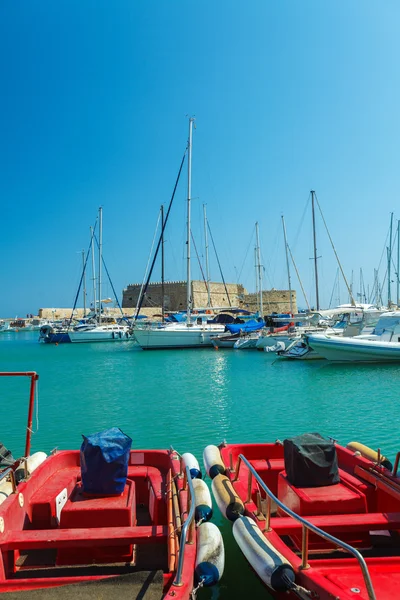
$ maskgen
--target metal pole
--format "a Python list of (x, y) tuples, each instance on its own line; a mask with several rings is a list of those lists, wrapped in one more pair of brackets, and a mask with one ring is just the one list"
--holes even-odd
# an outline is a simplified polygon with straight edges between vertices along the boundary
[(98, 320), (98, 324), (101, 325), (101, 291), (102, 281), (101, 277), (102, 271), (102, 206), (99, 209), (99, 264), (98, 287), (98, 299), (99, 305)]
[(316, 296), (316, 308), (317, 312), (320, 309), (319, 298), (318, 272), (317, 261), (316, 233), (315, 216), (315, 199), (314, 201), (315, 191), (311, 189), (312, 211), (313, 237), (314, 251), (314, 266), (315, 274)]
[(257, 253), (258, 280), (259, 290), (259, 307), (260, 317), (263, 317), (263, 301), (262, 268), (260, 254), (259, 233), (259, 229), (258, 222), (256, 222), (256, 231)]
[(164, 324), (165, 318), (165, 299), (164, 276), (164, 207), (165, 206), (161, 205), (161, 225), (162, 229), (161, 250), (161, 273), (162, 295), (162, 321)]
[(397, 305), (399, 308), (400, 300), (400, 280), (399, 276), (400, 264), (400, 220), (398, 220), (397, 233)]
[(293, 316), (293, 307), (292, 298), (291, 281), (289, 264), (288, 249), (286, 231), (284, 217), (282, 214), (282, 222), (284, 238), (285, 249), (286, 261), (287, 268), (288, 282), (289, 291), (290, 305), (290, 312)]
[(206, 269), (207, 295), (208, 293), (207, 307), (210, 308), (211, 306), (210, 283), (209, 262), (209, 255), (208, 236), (207, 225), (206, 206), (207, 205), (203, 204), (204, 222), (205, 247)]
[(83, 301), (84, 315), (82, 316), (86, 317), (86, 300), (87, 294), (86, 285), (86, 281), (85, 254), (85, 250), (82, 250), (83, 273)]
[(94, 234), (93, 229), (94, 228), (90, 227), (91, 239), (91, 243), (92, 265), (93, 287), (93, 296), (94, 308), (95, 316), (97, 316), (96, 287), (96, 276), (95, 265), (94, 244)]
[(35, 372), (27, 375), (29, 375), (31, 379), (30, 386), (30, 395), (28, 415), (27, 428), (26, 438), (25, 453), (25, 457), (28, 457), (30, 455), (31, 443), (32, 429), (33, 413), (35, 397), (36, 382), (39, 376)]
[(188, 178), (187, 201), (187, 324), (190, 324), (192, 298), (191, 287), (191, 271), (190, 267), (191, 253), (190, 254), (191, 246), (191, 180), (192, 146), (192, 131), (194, 119), (189, 117), (189, 129), (188, 152)]
[(392, 245), (392, 241), (393, 219), (393, 212), (391, 213), (390, 226), (389, 246), (388, 251), (388, 308), (390, 309), (391, 303), (392, 305), (391, 294), (391, 263)]

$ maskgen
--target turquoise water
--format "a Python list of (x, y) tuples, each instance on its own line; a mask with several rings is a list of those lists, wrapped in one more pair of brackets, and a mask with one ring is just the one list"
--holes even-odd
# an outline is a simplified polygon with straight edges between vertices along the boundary
[[(0, 371), (37, 371), (40, 377), (38, 384), (39, 397), (38, 430), (33, 436), (32, 451), (80, 447), (82, 433), (86, 434), (117, 425), (132, 437), (134, 447), (165, 448), (171, 445), (180, 452), (192, 451), (200, 461), (204, 446), (211, 443), (272, 441), (308, 431), (315, 431), (332, 436), (343, 444), (355, 439), (382, 451), (392, 459), (400, 446), (398, 437), (400, 365), (332, 365), (324, 361), (296, 362), (276, 361), (274, 355), (261, 352), (206, 349), (144, 352), (129, 343), (44, 345), (38, 343), (36, 332), (0, 335)], [(230, 525), (217, 513), (213, 520), (222, 527), (227, 554), (225, 575), (217, 589), (200, 591), (199, 599), (268, 598), (265, 588), (258, 581), (233, 541)], [(2, 379), (0, 383), (1, 415), (0, 439), (16, 456), (23, 455), (29, 385), (29, 379)]]

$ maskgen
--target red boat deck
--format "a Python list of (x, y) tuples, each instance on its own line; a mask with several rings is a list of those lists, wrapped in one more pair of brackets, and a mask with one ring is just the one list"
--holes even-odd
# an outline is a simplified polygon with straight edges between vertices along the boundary
[(332, 485), (319, 487), (295, 487), (286, 476), (282, 443), (264, 444), (222, 445), (220, 449), (222, 457), (236, 492), (245, 504), (245, 514), (255, 520), (267, 539), (293, 565), (298, 583), (314, 593), (321, 600), (331, 600), (335, 598), (368, 600), (369, 596), (359, 562), (315, 533), (310, 532), (306, 543), (309, 569), (302, 569), (302, 552), (304, 548), (303, 525), (279, 507), (270, 517), (270, 530), (266, 532), (266, 494), (245, 463), (238, 460), (240, 454), (245, 457), (271, 492), (283, 505), (321, 530), (356, 548), (365, 558), (377, 600), (395, 600), (400, 597), (400, 479), (391, 475), (387, 469), (377, 466), (369, 460), (350, 450), (336, 445), (339, 468), (340, 482)]
[[(86, 497), (83, 493), (80, 477), (79, 451), (63, 451), (47, 458), (33, 473), (28, 481), (19, 483), (16, 494), (10, 495), (0, 507), (0, 593), (24, 591), (83, 582), (99, 581), (103, 578), (131, 572), (163, 573), (162, 593), (159, 598), (173, 589), (174, 599), (179, 600), (189, 598), (193, 583), (196, 544), (186, 544), (182, 586), (172, 586), (176, 572), (179, 543), (177, 531), (177, 521), (187, 515), (187, 492), (183, 487), (183, 479), (179, 478), (180, 462), (176, 454), (161, 450), (131, 451), (127, 483), (122, 495), (109, 497)], [(60, 495), (65, 492), (65, 501), (59, 505)], [(176, 489), (175, 504), (172, 497), (174, 485)], [(63, 593), (67, 599), (69, 593), (66, 587)]]

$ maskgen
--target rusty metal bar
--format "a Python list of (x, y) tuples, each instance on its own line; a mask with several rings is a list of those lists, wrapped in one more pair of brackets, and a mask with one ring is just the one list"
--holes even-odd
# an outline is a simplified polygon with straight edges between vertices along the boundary
[(301, 569), (305, 570), (309, 568), (308, 559), (308, 549), (309, 531), (308, 527), (304, 524), (303, 523), (302, 530), (302, 562)]

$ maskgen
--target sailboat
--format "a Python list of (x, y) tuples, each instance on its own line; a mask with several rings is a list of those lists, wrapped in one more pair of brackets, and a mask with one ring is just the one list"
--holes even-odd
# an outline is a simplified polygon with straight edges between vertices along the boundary
[(142, 349), (165, 349), (199, 347), (203, 347), (212, 346), (211, 337), (223, 332), (225, 328), (224, 324), (209, 323), (199, 318), (193, 321), (192, 314), (191, 263), (191, 184), (192, 150), (192, 135), (194, 118), (189, 118), (189, 137), (187, 149), (188, 155), (187, 222), (187, 317), (185, 322), (179, 323), (164, 323), (155, 327), (134, 328), (134, 337)]

